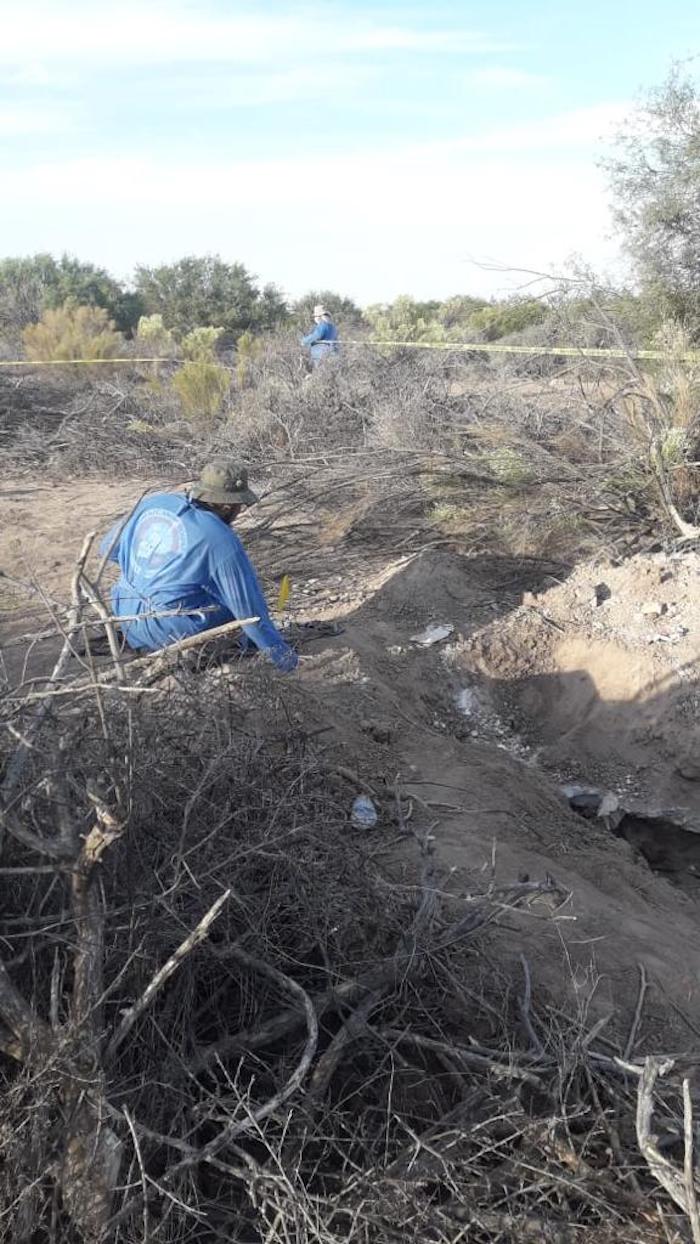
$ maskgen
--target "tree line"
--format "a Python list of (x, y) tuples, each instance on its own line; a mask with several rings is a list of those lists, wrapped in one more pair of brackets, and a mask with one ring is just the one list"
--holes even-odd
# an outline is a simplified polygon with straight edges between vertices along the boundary
[(22, 334), (49, 313), (68, 306), (95, 309), (106, 313), (101, 322), (132, 339), (143, 320), (158, 315), (164, 328), (179, 342), (199, 327), (217, 327), (225, 341), (234, 342), (244, 333), (258, 334), (283, 327), (309, 327), (316, 303), (323, 303), (345, 331), (369, 330), (383, 339), (451, 340), (468, 331), (478, 339), (494, 339), (540, 321), (547, 312), (541, 301), (533, 298), (513, 298), (499, 301), (460, 295), (444, 301), (418, 301), (404, 294), (388, 304), (377, 304), (361, 309), (353, 299), (330, 290), (313, 290), (290, 303), (274, 283), (261, 286), (241, 262), (228, 263), (218, 256), (187, 256), (173, 263), (153, 267), (137, 266), (132, 284), (115, 279), (106, 269), (68, 255), (40, 254), (0, 259), (0, 334), (7, 336)]
[[(496, 340), (552, 324), (553, 300), (522, 295), (500, 300), (458, 295), (443, 301), (419, 301), (405, 294), (392, 302), (360, 308), (354, 300), (331, 290), (313, 290), (291, 303), (274, 283), (260, 284), (242, 262), (227, 262), (217, 255), (186, 256), (170, 264), (137, 267), (132, 282), (118, 280), (104, 268), (66, 254), (59, 257), (41, 254), (0, 259), (0, 337), (18, 342), (26, 330), (60, 308), (90, 308), (99, 313), (97, 325), (134, 338), (142, 320), (159, 315), (164, 329), (180, 342), (199, 327), (217, 328), (222, 342), (235, 343), (242, 335), (309, 326), (315, 303), (324, 302), (345, 333), (366, 330), (382, 340), (433, 341)], [(662, 86), (650, 91), (619, 131), (613, 155), (604, 162), (610, 185), (614, 217), (631, 264), (631, 288), (616, 292), (615, 312), (639, 344), (648, 344), (663, 323), (676, 322), (692, 343), (700, 340), (700, 103), (697, 84), (676, 67)], [(582, 320), (590, 313), (590, 305), (573, 286), (566, 300), (568, 317)]]

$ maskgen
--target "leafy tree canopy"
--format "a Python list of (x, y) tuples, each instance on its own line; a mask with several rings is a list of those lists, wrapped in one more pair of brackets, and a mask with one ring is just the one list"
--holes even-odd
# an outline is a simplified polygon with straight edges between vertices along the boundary
[(700, 102), (697, 85), (675, 68), (662, 86), (650, 92), (617, 134), (616, 154), (605, 162), (614, 198), (614, 216), (634, 265), (642, 291), (656, 304), (658, 312), (683, 320), (695, 337), (700, 336)]
[(266, 285), (261, 291), (246, 268), (240, 263), (229, 264), (217, 256), (187, 256), (174, 263), (153, 268), (141, 266), (136, 269), (135, 284), (149, 314), (160, 314), (166, 327), (182, 337), (197, 327), (221, 327), (226, 334), (236, 338), (245, 331), (269, 328), (285, 320), (288, 313), (283, 297), (274, 285)]
[(330, 290), (311, 290), (292, 305), (292, 314), (296, 326), (308, 331), (313, 321), (313, 307), (319, 304), (324, 305), (336, 323), (346, 329), (350, 327), (361, 327), (364, 322), (361, 309), (353, 300)]
[(34, 256), (0, 259), (0, 328), (19, 330), (39, 320), (45, 310), (58, 308), (68, 301), (84, 306), (102, 308), (120, 331), (129, 332), (135, 328), (144, 309), (139, 296), (125, 287), (104, 269), (65, 254), (58, 260), (45, 252)]

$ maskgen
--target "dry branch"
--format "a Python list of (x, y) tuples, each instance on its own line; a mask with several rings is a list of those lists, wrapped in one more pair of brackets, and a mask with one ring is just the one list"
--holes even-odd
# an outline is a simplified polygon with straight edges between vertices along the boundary
[(38, 1046), (46, 1048), (51, 1037), (47, 1025), (43, 1022), (13, 983), (4, 964), (0, 960), (0, 1019), (12, 1035), (12, 1039), (5, 1048), (14, 1058), (25, 1059), (32, 1048)]
[(700, 1217), (695, 1180), (693, 1115), (689, 1080), (684, 1078), (682, 1087), (683, 1093), (684, 1123), (684, 1184), (693, 1239), (693, 1244), (700, 1244)]
[(646, 971), (644, 964), (640, 962), (638, 965), (640, 976), (640, 981), (639, 992), (633, 1020), (625, 1047), (623, 1057), (625, 1061), (629, 1061), (634, 1055), (634, 1049), (642, 1017), (645, 999), (648, 987), (648, 981)]
[(467, 1226), (489, 1232), (494, 1238), (529, 1241), (533, 1244), (572, 1244), (574, 1237), (570, 1224), (542, 1216), (512, 1214), (481, 1209), (470, 1210), (466, 1207), (457, 1205), (452, 1207), (448, 1206), (447, 1211), (455, 1220)]
[[(667, 1074), (675, 1065), (672, 1059), (663, 1060), (657, 1057), (647, 1057), (638, 1085), (636, 1127), (639, 1147), (653, 1177), (665, 1190), (674, 1202), (690, 1220), (695, 1240), (700, 1237), (700, 1228), (695, 1191), (696, 1177), (692, 1157), (692, 1110), (688, 1112), (689, 1098), (684, 1110), (686, 1143), (684, 1172), (679, 1172), (673, 1163), (660, 1152), (656, 1138), (651, 1131), (654, 1111), (654, 1091), (658, 1078)], [(691, 1139), (689, 1145), (688, 1138), (689, 1118), (691, 1127)]]
[(379, 1036), (390, 1042), (414, 1044), (419, 1049), (448, 1055), (457, 1062), (505, 1081), (514, 1080), (521, 1081), (539, 1089), (543, 1086), (542, 1077), (522, 1065), (514, 1055), (504, 1058), (486, 1054), (461, 1046), (454, 1045), (414, 1032), (403, 1031), (395, 1028), (386, 1027), (379, 1030)]
[[(318, 1017), (338, 1005), (351, 1004), (363, 995), (378, 989), (396, 989), (418, 970), (427, 955), (458, 945), (473, 936), (486, 925), (496, 920), (503, 911), (523, 905), (540, 895), (561, 895), (559, 888), (550, 881), (541, 883), (523, 883), (508, 890), (483, 899), (461, 919), (448, 926), (433, 941), (419, 945), (416, 938), (416, 925), (403, 936), (396, 952), (360, 976), (346, 981), (334, 988), (311, 999)], [(197, 1072), (203, 1070), (213, 1059), (242, 1051), (259, 1049), (289, 1035), (300, 1023), (298, 1012), (286, 1010), (254, 1029), (240, 1031), (198, 1051), (191, 1068)], [(427, 891), (418, 910), (421, 920), (428, 918), (435, 895), (430, 899)]]
[(105, 1053), (106, 1064), (111, 1062), (136, 1022), (148, 1007), (157, 993), (178, 968), (187, 955), (208, 936), (209, 930), (231, 895), (231, 889), (227, 889), (211, 906), (194, 929), (153, 977), (139, 998), (124, 1014), (119, 1027), (110, 1040)]
[[(83, 571), (81, 578), (81, 586), (87, 598), (103, 623), (109, 646), (117, 682), (123, 683), (125, 679), (119, 644), (114, 623), (104, 603), (97, 587), (91, 583)], [(89, 647), (89, 637), (86, 631), (85, 642)]]
[[(97, 1044), (102, 1025), (99, 1010), (99, 1001), (103, 993), (103, 951), (104, 917), (94, 886), (94, 870), (111, 844), (121, 836), (124, 827), (102, 801), (96, 801), (95, 822), (85, 837), (72, 871), (72, 897), (77, 936), (74, 965), (73, 1006), (73, 1021), (82, 1030), (89, 1022), (91, 1031), (90, 1039)], [(96, 1059), (100, 1051), (95, 1048)]]
[(230, 947), (231, 953), (243, 963), (268, 976), (302, 1002), (307, 1032), (305, 1044), (299, 1061), (281, 1089), (272, 1095), (264, 1104), (253, 1109), (248, 1109), (243, 1119), (232, 1119), (214, 1139), (210, 1141), (195, 1154), (185, 1157), (169, 1173), (170, 1179), (198, 1162), (209, 1162), (237, 1138), (257, 1129), (264, 1120), (275, 1115), (280, 1109), (301, 1087), (311, 1067), (318, 1043), (318, 1019), (311, 999), (299, 985), (278, 970), (243, 951), (238, 947)]

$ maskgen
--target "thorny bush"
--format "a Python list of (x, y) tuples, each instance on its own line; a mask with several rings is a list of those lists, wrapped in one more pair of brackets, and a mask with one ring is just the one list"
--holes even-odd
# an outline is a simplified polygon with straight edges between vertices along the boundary
[(0, 379), (0, 433), (8, 465), (77, 474), (161, 475), (164, 479), (187, 480), (213, 454), (243, 458), (264, 473), (270, 465), (306, 464), (311, 471), (323, 463), (351, 463), (357, 455), (374, 455), (388, 490), (398, 491), (405, 452), (420, 453), (453, 467), (454, 486), (419, 488), (425, 522), (475, 548), (521, 553), (579, 556), (601, 548), (617, 554), (660, 537), (697, 538), (700, 383), (678, 344), (671, 343), (669, 363), (642, 371), (632, 358), (606, 363), (581, 358), (540, 376), (531, 358), (492, 359), (448, 352), (348, 348), (311, 374), (300, 365), (299, 347), (291, 338), (261, 340), (247, 359), (241, 383), (233, 359), (229, 373), (216, 366), (229, 391), (220, 416), (221, 390), (212, 404), (184, 415), (174, 387), (187, 379), (179, 364), (141, 365), (101, 380), (63, 377), (60, 384), (32, 374)]
[[(565, 897), (551, 881), (487, 887), (447, 900), (427, 824), (411, 820), (397, 784), (376, 787), (384, 823), (414, 850), (413, 884), (395, 872), (376, 842), (348, 826), (353, 780), (298, 724), (301, 691), (275, 692), (266, 670), (252, 667), (243, 684), (182, 667), (171, 673), (167, 691), (139, 701), (102, 689), (102, 715), (84, 699), (64, 707), (34, 747), (21, 791), (5, 818), (6, 895), (0, 927), (0, 1213), (6, 1240), (63, 1244), (239, 1240), (387, 1244), (411, 1233), (431, 1244), (529, 1239), (557, 1244), (662, 1244), (672, 1212), (662, 1216), (634, 1146), (634, 1083), (555, 1005), (493, 967), (501, 939), (533, 902), (554, 915)], [(108, 842), (96, 875), (79, 864), (95, 834), (95, 809)], [(21, 735), (30, 707), (7, 701), (13, 729)], [(198, 945), (191, 938), (207, 911), (216, 915)], [(79, 999), (90, 986), (95, 1003), (81, 1013)], [(62, 848), (83, 841), (77, 863)], [(261, 734), (261, 704), (270, 705), (268, 728)], [(85, 980), (85, 960), (92, 961), (96, 979)], [(666, 1120), (680, 1126), (669, 1097)]]

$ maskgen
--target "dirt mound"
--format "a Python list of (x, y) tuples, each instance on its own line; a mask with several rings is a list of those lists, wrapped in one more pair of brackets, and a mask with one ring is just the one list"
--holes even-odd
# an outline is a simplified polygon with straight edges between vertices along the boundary
[[(343, 606), (341, 635), (312, 647), (300, 684), (312, 728), (323, 730), (328, 746), (371, 784), (391, 783), (396, 772), (417, 806), (434, 814), (441, 860), (449, 873), (442, 885), (459, 895), (472, 875), (553, 876), (574, 895), (566, 918), (559, 926), (522, 931), (513, 959), (524, 947), (541, 986), (576, 998), (596, 980), (593, 1006), (624, 1026), (636, 1000), (640, 959), (660, 986), (648, 1012), (649, 1033), (669, 1023), (669, 996), (692, 1023), (700, 1023), (700, 996), (695, 971), (678, 969), (690, 944), (700, 950), (699, 910), (689, 892), (681, 894), (653, 869), (639, 844), (651, 831), (638, 828), (635, 848), (600, 821), (584, 821), (570, 810), (560, 788), (567, 779), (616, 786), (627, 807), (662, 808), (660, 774), (672, 785), (675, 764), (674, 741), (683, 730), (669, 650), (648, 645), (626, 646), (622, 636), (590, 635), (566, 614), (577, 584), (552, 584), (551, 568), (435, 552), (390, 563), (371, 583), (354, 609)], [(697, 841), (677, 829), (672, 852), (684, 875), (693, 877)], [(416, 640), (417, 631), (434, 622), (454, 628), (448, 639), (423, 648)], [(521, 602), (540, 583), (536, 606)], [(567, 621), (559, 623), (554, 601)], [(303, 607), (313, 613), (313, 596)]]

